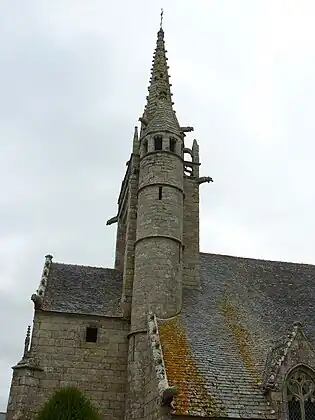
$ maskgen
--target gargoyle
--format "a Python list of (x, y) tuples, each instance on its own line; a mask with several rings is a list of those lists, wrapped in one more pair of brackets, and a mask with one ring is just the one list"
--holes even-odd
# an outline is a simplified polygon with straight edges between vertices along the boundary
[(180, 127), (181, 131), (185, 133), (186, 132), (190, 132), (194, 131), (194, 128), (190, 126), (183, 126), (185, 127)]
[(32, 302), (33, 300), (34, 306), (36, 309), (40, 309), (42, 304), (42, 298), (37, 294), (32, 294), (31, 298)]
[(106, 222), (106, 225), (110, 225), (116, 223), (118, 220), (118, 216), (114, 216), (116, 217), (113, 217)]
[(168, 387), (163, 391), (162, 396), (162, 405), (166, 406), (170, 406), (174, 398), (178, 392), (178, 388), (175, 386), (170, 386), (172, 387)]
[(208, 183), (213, 182), (213, 179), (210, 177), (201, 177), (197, 179), (197, 183), (200, 184), (207, 182)]

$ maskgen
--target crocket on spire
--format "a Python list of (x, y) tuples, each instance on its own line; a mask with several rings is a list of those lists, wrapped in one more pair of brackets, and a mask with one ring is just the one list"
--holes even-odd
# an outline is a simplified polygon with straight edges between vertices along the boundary
[(173, 107), (171, 88), (171, 85), (169, 79), (168, 69), (164, 37), (164, 31), (162, 26), (163, 18), (163, 10), (162, 8), (161, 17), (160, 28), (157, 34), (157, 42), (153, 57), (153, 64), (151, 70), (150, 84), (148, 90), (147, 102), (141, 119), (142, 125), (142, 134), (163, 129), (180, 134), (181, 130)]

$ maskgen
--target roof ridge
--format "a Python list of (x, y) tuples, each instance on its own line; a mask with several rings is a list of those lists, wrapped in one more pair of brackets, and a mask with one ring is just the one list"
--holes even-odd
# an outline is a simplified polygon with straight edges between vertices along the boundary
[(207, 255), (212, 256), (224, 257), (233, 259), (244, 260), (258, 261), (272, 263), (278, 263), (295, 265), (306, 266), (314, 267), (315, 263), (311, 264), (311, 263), (298, 262), (282, 260), (275, 260), (259, 258), (250, 257), (246, 257), (234, 255), (226, 254), (221, 254), (213, 253), (201, 252), (198, 254), (202, 255), (207, 256)]
[(80, 267), (89, 268), (98, 269), (114, 271), (118, 272), (120, 271), (114, 268), (105, 267), (99, 266), (86, 265), (80, 264), (69, 263), (57, 262), (52, 262), (52, 266), (57, 265), (69, 266), (74, 267)]

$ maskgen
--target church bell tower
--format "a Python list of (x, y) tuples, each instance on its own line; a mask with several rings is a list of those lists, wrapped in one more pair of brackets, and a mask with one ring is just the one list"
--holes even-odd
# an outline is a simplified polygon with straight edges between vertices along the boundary
[(155, 50), (148, 97), (141, 123), (139, 151), (140, 156), (137, 213), (137, 225), (135, 247), (134, 276), (131, 317), (132, 330), (144, 329), (147, 311), (153, 311), (158, 317), (168, 318), (177, 314), (181, 308), (183, 233), (184, 170), (183, 154), (184, 146), (184, 137), (173, 108), (165, 50), (163, 28), (158, 31), (157, 46)]
[(173, 107), (170, 79), (168, 69), (162, 22), (157, 37), (146, 104), (142, 117), (139, 120), (141, 124), (140, 132), (135, 128), (132, 152), (122, 184), (118, 202), (118, 214), (106, 224), (118, 223), (117, 232), (115, 268), (123, 273), (122, 307), (124, 316), (130, 320), (128, 367), (128, 389), (126, 401), (126, 411), (129, 419), (144, 419), (145, 368), (148, 364), (147, 337), (147, 318), (149, 313), (153, 313), (159, 318), (170, 318), (180, 313), (182, 305), (182, 287), (199, 288), (199, 184), (212, 181), (209, 177), (199, 178), (199, 147), (194, 139), (192, 149), (185, 147), (184, 140), (187, 133), (193, 131), (193, 127), (181, 127)]

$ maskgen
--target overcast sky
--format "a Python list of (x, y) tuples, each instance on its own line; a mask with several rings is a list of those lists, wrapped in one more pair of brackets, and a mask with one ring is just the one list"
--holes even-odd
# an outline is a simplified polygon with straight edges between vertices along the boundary
[(30, 295), (37, 290), (46, 253), (54, 254), (54, 261), (112, 267), (116, 225), (105, 227), (105, 221), (115, 215), (120, 185), (131, 150), (133, 129), (143, 111), (161, 6), (165, 9), (164, 27), (176, 110), (181, 124), (195, 126), (195, 132), (187, 136), (189, 145), (195, 136), (200, 145), (202, 175), (213, 176), (215, 183), (201, 186), (201, 251), (315, 264), (314, 238), (315, 178), (315, 117), (315, 4), (314, 0), (204, 0), (137, 1), (75, 0), (2, 0), (0, 8), (0, 169), (2, 192), (0, 196), (0, 410), (5, 410), (11, 377), (11, 366), (20, 360), (27, 325), (32, 322), (33, 310)]

